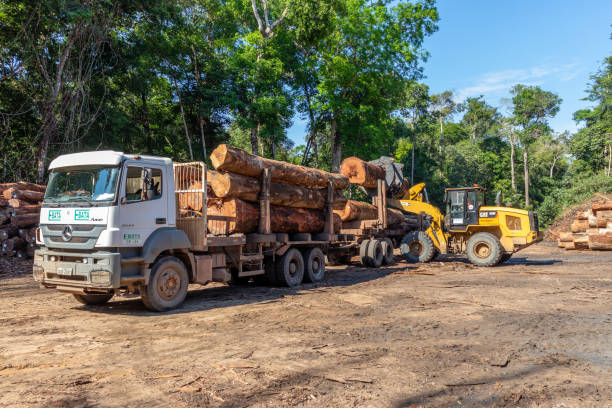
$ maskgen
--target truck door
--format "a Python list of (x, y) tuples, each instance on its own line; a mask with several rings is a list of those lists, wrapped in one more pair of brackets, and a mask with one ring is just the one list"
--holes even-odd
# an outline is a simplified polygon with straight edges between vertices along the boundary
[(161, 167), (147, 164), (137, 161), (128, 161), (125, 165), (122, 177), (119, 214), (121, 230), (121, 247), (140, 247), (153, 232), (161, 227), (167, 226), (167, 208), (166, 197), (169, 193), (163, 190), (163, 173)]

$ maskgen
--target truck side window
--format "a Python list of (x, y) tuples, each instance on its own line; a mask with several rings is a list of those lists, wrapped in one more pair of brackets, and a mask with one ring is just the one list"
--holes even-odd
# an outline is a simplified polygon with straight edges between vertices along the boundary
[(128, 166), (127, 169), (125, 195), (128, 202), (144, 201), (156, 199), (162, 197), (162, 173), (160, 169), (153, 169), (134, 166)]

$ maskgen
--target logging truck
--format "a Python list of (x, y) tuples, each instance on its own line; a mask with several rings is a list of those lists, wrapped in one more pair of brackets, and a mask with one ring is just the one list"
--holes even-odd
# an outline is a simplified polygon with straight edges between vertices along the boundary
[[(60, 156), (50, 163), (50, 176), (41, 210), (37, 241), (40, 247), (34, 255), (33, 276), (42, 286), (73, 294), (77, 301), (87, 305), (102, 305), (117, 294), (139, 294), (146, 307), (154, 311), (165, 311), (179, 306), (185, 299), (189, 283), (227, 282), (239, 284), (252, 279), (265, 279), (271, 283), (294, 287), (305, 281), (316, 282), (323, 278), (325, 271), (325, 256), (332, 242), (339, 242), (334, 227), (334, 205), (336, 188), (346, 188), (349, 182), (339, 175), (306, 168), (296, 169), (306, 173), (294, 175), (297, 181), (326, 185), (321, 210), (271, 206), (271, 183), (279, 173), (290, 178), (292, 172), (278, 166), (291, 166), (278, 161), (273, 169), (265, 163), (257, 162), (251, 176), (258, 180), (256, 203), (234, 205), (230, 214), (209, 215), (207, 209), (210, 204), (206, 168), (204, 162), (174, 163), (168, 158), (127, 154), (111, 151), (95, 151)], [(298, 232), (308, 230), (314, 223), (318, 232)]]

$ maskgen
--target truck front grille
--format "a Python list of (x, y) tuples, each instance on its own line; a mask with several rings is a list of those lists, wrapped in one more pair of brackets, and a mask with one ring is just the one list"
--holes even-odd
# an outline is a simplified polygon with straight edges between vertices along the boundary
[(59, 275), (56, 273), (47, 273), (46, 275), (48, 279), (59, 279), (75, 281), (87, 281), (87, 276), (81, 275)]

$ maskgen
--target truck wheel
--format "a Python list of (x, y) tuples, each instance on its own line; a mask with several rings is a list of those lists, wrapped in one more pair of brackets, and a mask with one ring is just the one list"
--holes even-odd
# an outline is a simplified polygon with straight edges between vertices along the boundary
[(511, 253), (503, 253), (500, 260), (499, 264), (505, 263), (509, 260), (510, 260), (513, 254)]
[(365, 239), (367, 240), (363, 240), (360, 244), (359, 257), (360, 255), (360, 261), (363, 266), (371, 266), (370, 260), (367, 253), (367, 249), (370, 242), (370, 239)]
[(304, 281), (309, 282), (317, 282), (321, 281), (324, 277), (325, 273), (325, 256), (319, 247), (314, 247), (309, 249), (304, 252), (304, 262), (305, 264)]
[(382, 265), (384, 255), (382, 247), (381, 241), (377, 239), (372, 239), (369, 243), (367, 249), (367, 254), (370, 261), (370, 266), (378, 268)]
[(292, 248), (287, 251), (279, 260), (276, 265), (276, 277), (278, 282), (283, 285), (293, 288), (301, 284), (304, 276), (304, 261), (301, 253), (297, 248)]
[(419, 231), (407, 234), (402, 240), (401, 249), (402, 254), (407, 261), (412, 262), (421, 262), (425, 263), (431, 261), (435, 255), (436, 249), (432, 240), (425, 232)]
[(184, 300), (186, 296), (188, 288), (189, 278), (187, 271), (183, 263), (178, 259), (172, 256), (168, 256), (158, 260), (152, 268), (148, 284), (141, 292), (142, 301), (148, 309), (159, 312), (169, 310), (178, 307)]
[(393, 263), (394, 259), (394, 257), (393, 253), (394, 249), (393, 243), (390, 238), (386, 238), (381, 241), (383, 256), (383, 262), (385, 265), (389, 265)]
[(74, 298), (79, 302), (85, 305), (101, 305), (107, 303), (114, 295), (113, 291), (112, 293), (106, 294), (73, 294)]
[(468, 241), (466, 250), (468, 258), (472, 264), (479, 266), (492, 266), (499, 263), (503, 254), (503, 249), (497, 237), (490, 233), (483, 232), (473, 235)]

